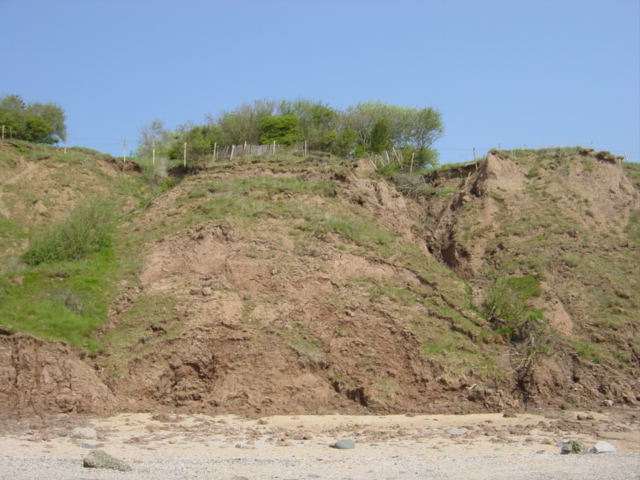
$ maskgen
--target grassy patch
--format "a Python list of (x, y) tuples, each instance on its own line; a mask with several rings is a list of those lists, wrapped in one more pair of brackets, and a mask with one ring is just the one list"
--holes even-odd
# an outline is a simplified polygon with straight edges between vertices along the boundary
[(90, 200), (87, 205), (81, 205), (75, 208), (68, 217), (63, 220), (37, 232), (33, 237), (29, 248), (22, 256), (23, 260), (30, 265), (81, 259), (92, 253), (111, 246), (115, 214), (113, 205), (108, 202), (97, 200)]
[(640, 210), (636, 210), (630, 214), (628, 222), (625, 231), (633, 244), (638, 248), (640, 248)]
[(450, 370), (460, 374), (469, 374), (481, 378), (495, 378), (503, 375), (499, 371), (491, 351), (482, 348), (465, 334), (450, 328), (449, 324), (440, 319), (431, 317), (416, 317), (411, 323), (411, 328), (416, 334), (420, 342), (423, 355), (430, 359), (439, 359), (445, 363)]
[(576, 352), (579, 356), (594, 363), (598, 364), (602, 363), (602, 353), (595, 345), (590, 342), (580, 341), (570, 341), (569, 343), (572, 345)]
[(335, 196), (335, 187), (333, 182), (325, 181), (315, 181), (305, 180), (298, 177), (288, 177), (258, 176), (249, 178), (238, 178), (212, 184), (208, 188), (209, 192), (216, 193), (233, 193), (243, 195), (259, 192), (276, 193), (282, 193), (286, 192), (295, 193), (302, 193), (307, 192), (314, 193), (326, 196)]
[(61, 340), (93, 352), (99, 346), (93, 331), (106, 321), (108, 305), (115, 292), (118, 268), (113, 252), (109, 249), (104, 249), (83, 260), (41, 265), (24, 269), (20, 272), (0, 277), (0, 316), (2, 323), (12, 331), (25, 332), (44, 339)]
[(103, 363), (117, 370), (126, 361), (142, 353), (156, 343), (164, 339), (175, 336), (181, 329), (180, 325), (173, 321), (175, 317), (174, 308), (177, 302), (176, 297), (169, 295), (144, 295), (135, 299), (134, 303), (122, 314), (116, 326), (105, 334), (101, 339), (101, 349), (109, 352), (109, 356), (103, 359)]
[(285, 342), (300, 354), (315, 363), (321, 362), (324, 358), (324, 354), (323, 352), (324, 346), (320, 340), (314, 337), (308, 328), (299, 322), (295, 322), (291, 329), (281, 330), (280, 333)]

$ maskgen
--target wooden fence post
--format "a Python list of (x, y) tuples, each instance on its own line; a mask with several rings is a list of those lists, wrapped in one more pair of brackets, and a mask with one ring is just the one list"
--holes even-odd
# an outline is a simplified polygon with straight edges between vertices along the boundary
[(412, 174), (413, 170), (414, 161), (415, 153), (416, 152), (412, 152), (411, 160), (410, 165), (410, 174)]
[(216, 160), (217, 148), (217, 142), (214, 142), (213, 158), (213, 162), (217, 161)]
[(235, 145), (232, 145), (231, 148), (230, 161), (234, 160), (233, 159), (235, 147)]
[(184, 142), (183, 147), (183, 167), (186, 168), (186, 164), (187, 148), (187, 142)]

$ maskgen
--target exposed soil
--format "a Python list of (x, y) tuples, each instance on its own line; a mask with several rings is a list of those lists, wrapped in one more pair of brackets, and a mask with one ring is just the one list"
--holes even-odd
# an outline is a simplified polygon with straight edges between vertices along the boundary
[(77, 352), (62, 343), (47, 342), (22, 333), (10, 336), (0, 335), (0, 403), (4, 412), (9, 412), (13, 415), (30, 415), (48, 412), (81, 413), (107, 413), (116, 409), (116, 399), (90, 366), (79, 358)]
[[(637, 404), (640, 394), (638, 305), (633, 293), (640, 282), (638, 251), (624, 234), (632, 213), (640, 208), (640, 196), (618, 161), (588, 152), (574, 162), (553, 161), (535, 165), (492, 152), (483, 163), (426, 176), (423, 182), (444, 194), (415, 198), (401, 195), (394, 186), (376, 177), (365, 160), (349, 167), (347, 173), (307, 161), (290, 165), (277, 161), (217, 168), (187, 178), (122, 227), (143, 259), (137, 278), (124, 281), (102, 333), (108, 348), (89, 359), (63, 344), (42, 341), (25, 335), (0, 335), (0, 410), (24, 413), (139, 411), (165, 410), (195, 413), (241, 413), (247, 415), (342, 413), (459, 413), (520, 410), (540, 405), (597, 407), (605, 402)], [(518, 346), (501, 337), (478, 311), (490, 285), (490, 271), (541, 276), (543, 293), (536, 301), (559, 340), (553, 353), (524, 361)], [(313, 186), (300, 191), (283, 188), (239, 193), (219, 190), (230, 181), (263, 177), (295, 179)], [(146, 327), (125, 340), (117, 335), (134, 318)], [(617, 271), (596, 281), (599, 254)], [(555, 256), (542, 264), (529, 262), (522, 249), (539, 259), (548, 251)], [(578, 349), (592, 343), (600, 354), (596, 361)], [(613, 328), (596, 323), (614, 309)], [(321, 190), (315, 182), (332, 183), (334, 191)], [(571, 266), (574, 256), (591, 270)], [(592, 292), (604, 283), (602, 299)], [(553, 249), (539, 238), (555, 240)], [(536, 218), (525, 226), (520, 220)]]

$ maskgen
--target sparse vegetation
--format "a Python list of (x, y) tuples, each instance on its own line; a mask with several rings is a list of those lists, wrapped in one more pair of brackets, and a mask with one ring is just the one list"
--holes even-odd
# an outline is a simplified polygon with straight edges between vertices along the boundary
[[(598, 198), (568, 182), (576, 179), (563, 173), (598, 171), (601, 163), (576, 149), (506, 152), (515, 158), (519, 185), (495, 182), (486, 190), (481, 161), (414, 174), (394, 172), (395, 183), (408, 198), (401, 198), (381, 175), (353, 168), (358, 162), (329, 155), (280, 154), (201, 166), (206, 170), (178, 179), (140, 161), (142, 171), (126, 171), (98, 153), (78, 150), (65, 157), (51, 147), (18, 142), (0, 149), (0, 169), (48, 176), (47, 190), (63, 189), (67, 216), (55, 208), (60, 197), (33, 192), (19, 181), (2, 186), (0, 228), (1, 265), (0, 312), (2, 332), (26, 332), (45, 339), (63, 340), (92, 355), (96, 364), (114, 374), (114, 383), (127, 382), (132, 370), (151, 361), (162, 380), (150, 387), (165, 399), (164, 389), (178, 389), (176, 405), (207, 401), (231, 369), (248, 392), (246, 366), (263, 362), (266, 354), (283, 369), (293, 368), (309, 385), (330, 381), (334, 392), (369, 408), (390, 408), (423, 394), (423, 381), (437, 371), (438, 396), (452, 386), (467, 395), (460, 385), (482, 380), (506, 391), (517, 387), (538, 360), (555, 361), (551, 354), (571, 354), (571, 362), (594, 363), (628, 372), (636, 366), (639, 341), (632, 326), (639, 304), (633, 293), (640, 289), (638, 270), (640, 209), (626, 210), (616, 219), (604, 218)], [(331, 112), (319, 109), (327, 124), (298, 116), (299, 135), (312, 135), (319, 144), (331, 138)], [(371, 133), (371, 149), (393, 138), (393, 122), (384, 121)], [(94, 190), (81, 179), (91, 176), (100, 186), (94, 189), (113, 202), (89, 201), (77, 192)], [(188, 364), (173, 350), (192, 345)], [(53, 167), (58, 161), (73, 166), (74, 176)], [(211, 139), (216, 126), (190, 133)], [(34, 221), (22, 219), (38, 205)], [(412, 217), (421, 208), (430, 215)], [(576, 403), (583, 399), (572, 390)]]
[(104, 200), (94, 199), (88, 201), (86, 205), (80, 205), (75, 208), (68, 217), (61, 221), (36, 232), (32, 238), (30, 247), (22, 256), (23, 260), (30, 265), (82, 259), (89, 254), (111, 247), (115, 218), (114, 205)]
[(494, 281), (493, 285), (483, 303), (483, 311), (499, 330), (513, 340), (524, 340), (530, 330), (539, 326), (545, 321), (541, 310), (532, 309), (527, 305), (527, 301), (540, 295), (540, 289), (539, 280), (532, 276), (507, 278), (499, 275)]

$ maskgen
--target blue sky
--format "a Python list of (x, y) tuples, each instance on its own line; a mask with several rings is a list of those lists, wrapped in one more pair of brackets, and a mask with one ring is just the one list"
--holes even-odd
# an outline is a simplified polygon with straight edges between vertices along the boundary
[(365, 100), (377, 100), (405, 106), (431, 106), (442, 112), (446, 133), (435, 145), (443, 163), (470, 160), (474, 146), (480, 154), (495, 146), (505, 148), (580, 145), (609, 150), (640, 162), (640, 1), (636, 0), (509, 0), (415, 0), (315, 0), (156, 1), (85, 0), (0, 0), (2, 60), (0, 71), (0, 95), (17, 93), (27, 101), (56, 102), (67, 112), (70, 145), (82, 145), (121, 156), (123, 140), (134, 149), (140, 127), (157, 118), (171, 128), (189, 121), (204, 123), (205, 117), (255, 99), (293, 99), (301, 97), (321, 101), (340, 109)]

